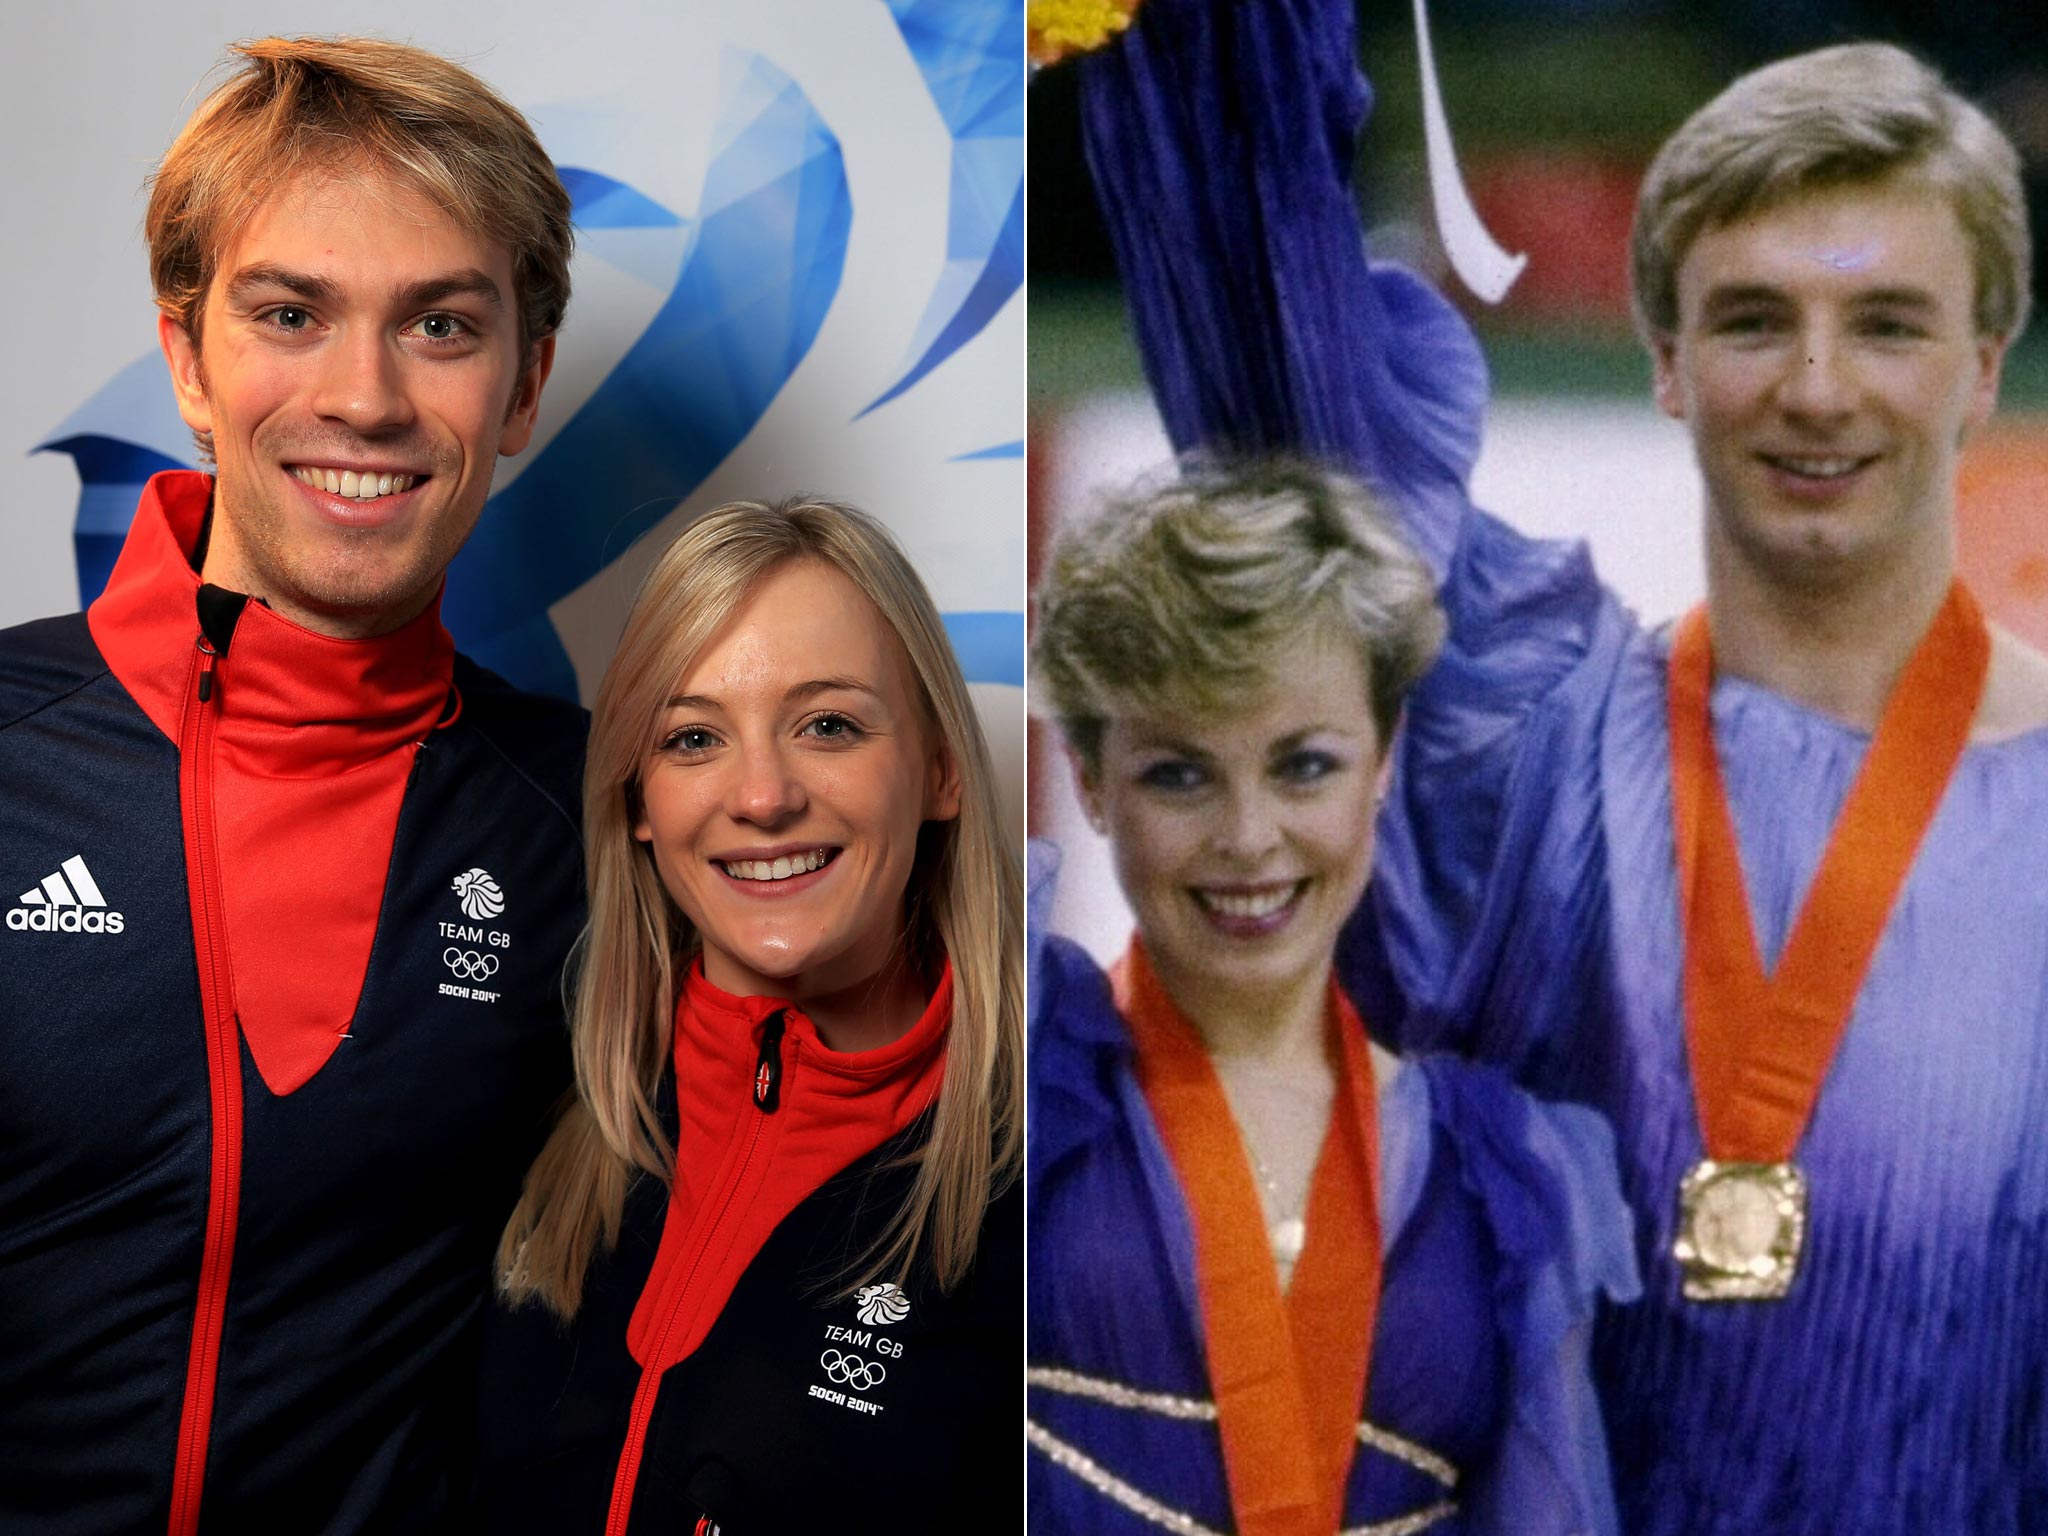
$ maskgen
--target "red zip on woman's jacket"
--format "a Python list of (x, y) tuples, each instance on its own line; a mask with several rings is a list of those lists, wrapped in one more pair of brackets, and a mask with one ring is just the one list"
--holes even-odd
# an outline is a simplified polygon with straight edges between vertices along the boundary
[(606, 1536), (622, 1536), (629, 1518), (640, 1464), (663, 1373), (701, 1346), (736, 1284), (776, 1226), (825, 1181), (908, 1126), (933, 1101), (942, 1076), (952, 1000), (950, 963), (919, 1020), (898, 1041), (875, 1050), (848, 1054), (827, 1049), (809, 1018), (777, 998), (738, 998), (709, 984), (693, 964), (678, 1006), (673, 1038), (679, 1126), (676, 1167), (659, 1250), (628, 1327), (627, 1346), (641, 1369), (611, 1495)]

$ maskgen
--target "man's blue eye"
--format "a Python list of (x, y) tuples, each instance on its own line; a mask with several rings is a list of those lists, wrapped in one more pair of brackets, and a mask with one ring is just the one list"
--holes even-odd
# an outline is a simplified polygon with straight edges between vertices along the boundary
[(442, 340), (455, 339), (466, 331), (466, 324), (456, 316), (445, 314), (431, 314), (418, 321), (420, 332), (431, 340)]
[(310, 324), (310, 314), (301, 307), (288, 306), (272, 311), (271, 320), (281, 328), (289, 330), (302, 330)]

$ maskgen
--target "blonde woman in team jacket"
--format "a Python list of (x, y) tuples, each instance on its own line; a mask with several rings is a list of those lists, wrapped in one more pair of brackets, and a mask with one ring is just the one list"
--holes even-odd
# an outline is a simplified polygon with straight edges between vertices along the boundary
[(1021, 1192), (1021, 897), (1018, 865), (995, 811), (987, 749), (931, 599), (880, 525), (846, 508), (811, 502), (728, 507), (695, 522), (652, 571), (598, 697), (585, 807), (593, 902), (574, 1011), (579, 1092), (532, 1172), (499, 1254), (506, 1308), (486, 1342), (481, 1525), (496, 1532), (987, 1529), (1020, 1524)]

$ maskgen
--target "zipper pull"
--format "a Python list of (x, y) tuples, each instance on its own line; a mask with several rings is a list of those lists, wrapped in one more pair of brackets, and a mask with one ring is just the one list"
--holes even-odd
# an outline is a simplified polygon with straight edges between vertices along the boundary
[(202, 704), (213, 698), (216, 663), (230, 648), (240, 616), (248, 601), (246, 595), (209, 584), (200, 587), (196, 597), (196, 611), (200, 629), (197, 645), (205, 659), (198, 682), (198, 699)]
[(196, 643), (203, 657), (198, 683), (197, 694), (199, 702), (206, 703), (212, 696), (215, 671), (218, 654), (211, 642), (203, 634)]
[(778, 1009), (765, 1020), (760, 1053), (754, 1078), (753, 1096), (756, 1107), (765, 1113), (773, 1113), (779, 1108), (779, 1089), (781, 1073), (780, 1044), (785, 1028), (785, 1011)]

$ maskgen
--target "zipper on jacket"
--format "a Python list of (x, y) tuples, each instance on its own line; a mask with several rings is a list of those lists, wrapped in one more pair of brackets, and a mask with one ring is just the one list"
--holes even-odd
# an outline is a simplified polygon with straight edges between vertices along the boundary
[(780, 1046), (786, 1026), (785, 1012), (778, 1009), (764, 1021), (762, 1043), (753, 1082), (753, 1099), (757, 1111), (740, 1164), (713, 1219), (696, 1248), (682, 1282), (668, 1298), (652, 1352), (641, 1370), (629, 1416), (627, 1434), (618, 1465), (606, 1526), (606, 1536), (625, 1536), (649, 1423), (660, 1388), (668, 1342), (684, 1299), (688, 1296), (705, 1252), (712, 1246), (745, 1183), (769, 1115), (779, 1108), (782, 1070)]
[(762, 1112), (772, 1114), (778, 1109), (781, 1071), (780, 1044), (785, 1028), (785, 1011), (777, 1010), (765, 1020), (761, 1047), (754, 1079), (754, 1103)]
[[(236, 604), (217, 645), (205, 632), (198, 638), (194, 677), (179, 727), (180, 795), (190, 903), (207, 1050), (211, 1147), (205, 1236), (178, 1433), (168, 1528), (170, 1536), (196, 1536), (210, 1436), (214, 1397), (238, 1211), (242, 1129), (241, 1075), (216, 839), (212, 774), (221, 665), (239, 608)], [(214, 619), (202, 598), (202, 618)]]

